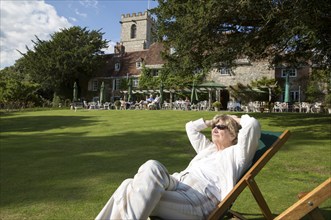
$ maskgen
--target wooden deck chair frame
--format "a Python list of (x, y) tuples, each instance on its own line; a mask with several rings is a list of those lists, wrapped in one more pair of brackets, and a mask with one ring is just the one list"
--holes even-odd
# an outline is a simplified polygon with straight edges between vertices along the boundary
[(274, 219), (277, 220), (285, 220), (300, 219), (307, 215), (311, 217), (311, 219), (317, 220), (324, 219), (324, 218), (319, 209), (318, 208), (319, 205), (323, 202), (331, 197), (331, 177), (325, 181), (310, 192), (301, 197), (299, 200), (278, 216)]
[[(290, 131), (286, 129), (283, 133), (279, 133), (273, 132), (262, 131), (260, 141), (260, 145), (254, 157), (252, 165), (230, 192), (218, 205), (216, 209), (209, 215), (208, 220), (217, 220), (223, 218), (226, 213), (230, 211), (231, 206), (243, 190), (248, 186), (259, 206), (265, 219), (273, 219), (272, 214), (262, 194), (258, 187), (257, 183), (255, 182), (254, 178), (266, 164), (285, 143), (288, 139), (290, 135)], [(241, 217), (237, 215), (237, 217)]]

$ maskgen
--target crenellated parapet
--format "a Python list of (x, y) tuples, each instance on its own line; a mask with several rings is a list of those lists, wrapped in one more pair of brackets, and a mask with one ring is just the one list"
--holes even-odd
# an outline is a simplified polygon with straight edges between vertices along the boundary
[(146, 12), (131, 13), (133, 14), (127, 13), (129, 14), (122, 14), (121, 17), (121, 22), (126, 22), (134, 20), (149, 19), (153, 21), (151, 22), (155, 22), (155, 19), (150, 16), (149, 12), (145, 11)]

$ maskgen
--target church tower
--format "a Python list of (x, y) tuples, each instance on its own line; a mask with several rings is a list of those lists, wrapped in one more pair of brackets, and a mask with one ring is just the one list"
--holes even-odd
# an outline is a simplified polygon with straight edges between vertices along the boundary
[(124, 15), (121, 16), (121, 45), (123, 45), (125, 49), (125, 52), (142, 51), (140, 50), (148, 49), (151, 44), (153, 43), (152, 32), (154, 28), (154, 20), (150, 17), (147, 11), (143, 13), (139, 12), (137, 15), (136, 13)]

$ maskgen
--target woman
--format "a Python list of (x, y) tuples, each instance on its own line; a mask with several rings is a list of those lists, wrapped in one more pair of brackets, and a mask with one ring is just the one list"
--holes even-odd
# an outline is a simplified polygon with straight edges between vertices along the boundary
[[(257, 149), (261, 131), (260, 125), (256, 119), (245, 114), (241, 118), (231, 115), (217, 115), (211, 120), (206, 120), (200, 119), (186, 123), (186, 129), (188, 137), (197, 154), (184, 171), (170, 175), (166, 169), (161, 163), (151, 160), (142, 165), (133, 179), (128, 179), (124, 181), (112, 196), (96, 218), (97, 219), (146, 219), (150, 216), (156, 216), (166, 219), (206, 219), (216, 206), (231, 190), (245, 170), (250, 166), (254, 155)], [(200, 132), (207, 127), (212, 127), (211, 133), (212, 141)]]

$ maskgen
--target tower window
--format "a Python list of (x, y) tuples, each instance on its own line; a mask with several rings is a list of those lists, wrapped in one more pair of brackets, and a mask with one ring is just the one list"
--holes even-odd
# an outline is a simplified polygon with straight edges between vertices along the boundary
[(137, 28), (135, 24), (134, 23), (131, 27), (131, 38), (136, 38), (136, 36)]

